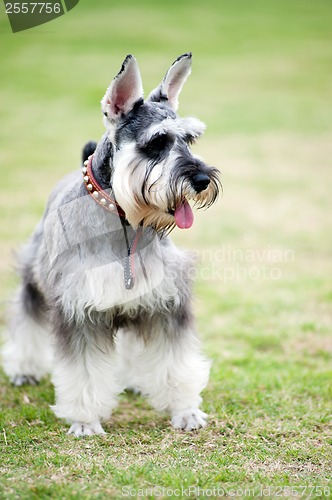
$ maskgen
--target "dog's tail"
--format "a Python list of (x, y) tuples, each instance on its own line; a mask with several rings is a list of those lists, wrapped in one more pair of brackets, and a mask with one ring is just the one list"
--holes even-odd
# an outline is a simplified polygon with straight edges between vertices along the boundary
[(90, 142), (86, 143), (83, 149), (82, 154), (82, 163), (83, 163), (87, 160), (89, 156), (93, 154), (96, 148), (97, 144), (95, 141), (88, 141)]

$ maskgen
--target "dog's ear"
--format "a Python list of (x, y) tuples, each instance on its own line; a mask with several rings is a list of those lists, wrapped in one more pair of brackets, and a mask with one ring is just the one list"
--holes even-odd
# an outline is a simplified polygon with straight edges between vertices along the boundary
[(173, 111), (177, 111), (178, 105), (178, 97), (187, 78), (191, 74), (192, 53), (187, 53), (178, 57), (171, 66), (160, 85), (151, 92), (147, 100), (154, 102), (168, 101), (169, 106), (171, 107)]
[(106, 93), (101, 102), (103, 112), (110, 122), (115, 122), (120, 116), (129, 112), (137, 101), (143, 99), (143, 89), (142, 82), (138, 66), (135, 58), (131, 55), (127, 55), (118, 74), (111, 83), (106, 92)]

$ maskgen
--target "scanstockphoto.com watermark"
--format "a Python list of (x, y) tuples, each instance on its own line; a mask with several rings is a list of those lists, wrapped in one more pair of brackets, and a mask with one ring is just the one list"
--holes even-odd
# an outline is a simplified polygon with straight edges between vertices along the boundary
[(330, 498), (331, 488), (327, 486), (312, 486), (308, 485), (298, 486), (265, 486), (261, 485), (254, 487), (218, 487), (204, 488), (194, 485), (176, 488), (156, 486), (148, 488), (135, 488), (128, 486), (122, 487), (122, 496), (129, 498), (145, 498), (149, 497), (174, 498), (264, 498)]
[(260, 249), (256, 248), (235, 248), (225, 244), (218, 249), (208, 250), (206, 249), (200, 252), (195, 253), (198, 265), (191, 272), (191, 278), (196, 279), (225, 282), (226, 283), (233, 282), (256, 281), (265, 280), (276, 281), (281, 279), (284, 275), (290, 275), (292, 269), (292, 265), (295, 261), (295, 253), (293, 249), (282, 249), (269, 246)]

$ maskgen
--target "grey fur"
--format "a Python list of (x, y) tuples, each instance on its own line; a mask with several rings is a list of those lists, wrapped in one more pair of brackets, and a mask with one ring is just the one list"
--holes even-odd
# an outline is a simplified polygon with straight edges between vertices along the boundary
[[(56, 186), (49, 199), (44, 216), (20, 256), (20, 270), (22, 284), (13, 308), (7, 351), (11, 353), (4, 365), (14, 384), (33, 383), (40, 378), (43, 367), (39, 370), (33, 368), (38, 362), (38, 353), (32, 353), (30, 360), (19, 362), (11, 358), (14, 348), (23, 350), (32, 339), (20, 334), (26, 324), (37, 324), (51, 335), (56, 363), (78, 367), (80, 358), (87, 357), (89, 350), (103, 354), (114, 351), (118, 332), (132, 331), (147, 344), (155, 342), (158, 335), (164, 336), (168, 349), (179, 349), (183, 342), (195, 342), (194, 326), (191, 302), (191, 281), (193, 262), (191, 258), (179, 252), (165, 235), (165, 230), (174, 227), (167, 222), (161, 229), (152, 223), (143, 229), (134, 257), (138, 279), (136, 287), (126, 296), (121, 272), (128, 256), (128, 242), (136, 236), (136, 229), (116, 215), (105, 211), (87, 194), (80, 171), (76, 171), (69, 175)], [(117, 167), (115, 155), (130, 143), (135, 149), (131, 175), (137, 175), (134, 169), (145, 168), (146, 172), (141, 188), (145, 204), (149, 204), (147, 185), (154, 168), (162, 161), (166, 161), (172, 150), (178, 157), (169, 176), (169, 188), (167, 193), (168, 219), (172, 218), (171, 212), (193, 182), (193, 176), (199, 174), (207, 176), (212, 193), (206, 201), (202, 198), (196, 202), (210, 207), (218, 195), (218, 171), (191, 155), (187, 145), (195, 138), (190, 134), (188, 138), (171, 125), (179, 118), (168, 104), (167, 97), (155, 94), (145, 102), (140, 97), (127, 114), (119, 116), (113, 135), (114, 143), (107, 131), (97, 145), (89, 142), (84, 151), (83, 159), (95, 149), (92, 166), (96, 180), (113, 198), (113, 176)], [(178, 427), (195, 428), (203, 425), (199, 409), (194, 410), (194, 424), (177, 409), (172, 411), (173, 403), (169, 401), (164, 407), (169, 407)], [(66, 411), (68, 404), (57, 402), (56, 413), (72, 422), (79, 422), (84, 418), (79, 416), (92, 413), (81, 400), (80, 404), (84, 410), (75, 417), (75, 409)], [(88, 416), (80, 427), (73, 425), (72, 432), (77, 435), (99, 432), (101, 428)], [(170, 124), (169, 132), (159, 132), (148, 142), (142, 137), (150, 127), (160, 123)], [(127, 57), (115, 81), (117, 85), (129, 64), (134, 64), (132, 57)], [(59, 375), (54, 375), (57, 399), (61, 400), (63, 391)], [(106, 411), (96, 410), (96, 419), (105, 418)], [(199, 395), (196, 390), (193, 406), (198, 409)], [(101, 280), (106, 289), (97, 290), (99, 283), (93, 280)], [(89, 370), (83, 375), (89, 381)], [(104, 298), (108, 300), (106, 307), (103, 303)], [(76, 391), (84, 390), (84, 385)]]

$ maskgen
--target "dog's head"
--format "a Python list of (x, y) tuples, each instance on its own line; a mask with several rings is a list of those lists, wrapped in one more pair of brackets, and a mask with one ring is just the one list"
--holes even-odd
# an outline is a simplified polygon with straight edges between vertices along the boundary
[(127, 56), (119, 72), (108, 88), (102, 102), (102, 110), (105, 116), (104, 122), (109, 132), (109, 140), (113, 143), (112, 176), (111, 182), (116, 200), (123, 209), (130, 224), (135, 228), (141, 223), (152, 226), (159, 230), (171, 229), (176, 225), (181, 228), (189, 228), (193, 222), (193, 214), (189, 201), (199, 208), (210, 206), (217, 198), (219, 189), (218, 170), (205, 164), (199, 157), (192, 154), (189, 146), (205, 131), (205, 125), (196, 118), (180, 118), (176, 113), (178, 106), (178, 97), (183, 85), (191, 71), (191, 53), (181, 56), (173, 63), (159, 86), (151, 92), (144, 102), (142, 82), (137, 62), (131, 54)]

